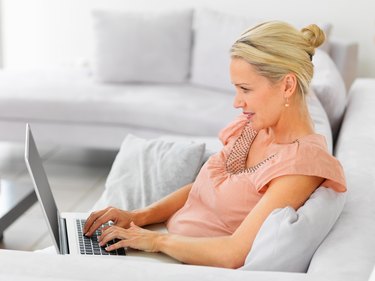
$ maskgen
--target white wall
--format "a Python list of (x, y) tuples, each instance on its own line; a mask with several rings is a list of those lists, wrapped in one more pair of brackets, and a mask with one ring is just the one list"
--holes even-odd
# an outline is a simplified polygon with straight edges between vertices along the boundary
[(90, 17), (90, 10), (94, 8), (117, 9), (160, 9), (176, 7), (199, 7), (203, 6), (242, 14), (253, 15), (258, 18), (288, 20), (308, 20), (312, 22), (331, 22), (334, 26), (332, 36), (358, 42), (360, 46), (360, 56), (359, 75), (375, 77), (375, 0), (317, 0), (313, 1), (299, 0), (260, 0), (256, 1), (246, 0), (157, 0), (61, 0), (3, 0), (3, 22), (4, 26), (3, 37), (4, 64), (6, 68), (33, 67), (39, 67), (59, 65), (75, 65), (84, 59), (91, 57), (93, 53), (93, 46), (92, 25)]

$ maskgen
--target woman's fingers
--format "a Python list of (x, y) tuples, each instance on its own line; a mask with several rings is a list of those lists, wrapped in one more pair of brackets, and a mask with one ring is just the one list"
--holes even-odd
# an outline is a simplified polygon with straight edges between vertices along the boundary
[(157, 251), (156, 245), (156, 241), (161, 234), (160, 233), (144, 229), (137, 226), (133, 223), (131, 223), (130, 228), (126, 229), (120, 228), (122, 227), (112, 226), (105, 230), (99, 238), (100, 244), (102, 246), (106, 245), (110, 241), (117, 239), (122, 240), (106, 248), (107, 251), (111, 251), (123, 247), (129, 247), (140, 250), (153, 252)]
[(85, 234), (86, 233), (87, 233), (91, 227), (94, 222), (95, 222), (97, 218), (103, 215), (107, 210), (108, 209), (103, 209), (105, 210), (96, 211), (91, 213), (87, 219), (83, 230)]
[(142, 228), (138, 226), (132, 221), (130, 223), (130, 227), (133, 228), (141, 230)]
[(100, 227), (107, 222), (112, 221), (116, 225), (125, 228), (129, 227), (129, 224), (132, 220), (132, 216), (130, 212), (125, 211), (111, 207), (106, 208), (106, 209), (92, 213), (88, 218), (84, 228), (84, 232), (86, 236), (90, 236)]
[(119, 227), (113, 226), (111, 226), (106, 229), (99, 238), (99, 245), (101, 246), (105, 246), (109, 242), (114, 240), (115, 239), (119, 239), (121, 240), (117, 242), (106, 247), (106, 251), (112, 251), (120, 248), (124, 248), (130, 246), (128, 245), (129, 241), (127, 239), (128, 235), (127, 234), (128, 230)]
[(101, 228), (101, 232), (102, 232), (106, 230), (112, 226), (109, 225), (107, 225)]
[(99, 245), (102, 246), (106, 245), (109, 241), (116, 239), (127, 239), (127, 235), (126, 234), (127, 230), (116, 226), (111, 226), (104, 230), (104, 228), (102, 232), (102, 233), (98, 239), (99, 239)]
[(84, 232), (86, 236), (92, 236), (93, 233), (104, 224), (112, 220), (116, 220), (117, 219), (115, 216), (114, 212), (114, 208), (108, 208), (101, 211), (95, 212), (91, 215), (89, 217), (85, 225)]
[(116, 243), (110, 245), (105, 248), (105, 250), (109, 252), (112, 251), (122, 248), (125, 248), (130, 246), (128, 245), (130, 241), (128, 240), (121, 240)]

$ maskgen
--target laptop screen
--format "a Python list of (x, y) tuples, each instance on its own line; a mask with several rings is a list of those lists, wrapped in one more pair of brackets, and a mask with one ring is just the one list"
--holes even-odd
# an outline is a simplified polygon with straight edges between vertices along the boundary
[(37, 196), (40, 203), (41, 203), (43, 212), (48, 222), (48, 226), (49, 230), (53, 235), (53, 242), (58, 250), (61, 251), (59, 241), (58, 210), (46, 175), (45, 171), (42, 164), (42, 160), (37, 149), (29, 124), (27, 124), (26, 129), (25, 159), (28, 170), (32, 179)]

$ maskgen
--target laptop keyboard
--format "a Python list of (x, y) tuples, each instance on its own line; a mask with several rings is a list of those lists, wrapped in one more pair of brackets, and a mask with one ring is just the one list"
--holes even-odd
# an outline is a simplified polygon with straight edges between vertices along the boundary
[(83, 233), (83, 228), (85, 224), (86, 220), (82, 219), (77, 219), (76, 222), (78, 233), (80, 253), (86, 255), (126, 255), (125, 249), (123, 248), (122, 248), (112, 251), (109, 252), (105, 250), (105, 247), (115, 243), (119, 241), (118, 239), (113, 240), (107, 243), (108, 244), (104, 247), (99, 246), (98, 237), (101, 233), (100, 234), (100, 230), (98, 230), (90, 237), (86, 237)]

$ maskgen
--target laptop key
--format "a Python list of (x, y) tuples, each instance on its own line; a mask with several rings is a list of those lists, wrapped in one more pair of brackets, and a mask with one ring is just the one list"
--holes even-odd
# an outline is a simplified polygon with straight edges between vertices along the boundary
[(123, 248), (119, 248), (117, 251), (119, 255), (126, 255), (125, 249)]
[[(81, 231), (78, 231), (79, 236), (78, 234), (79, 241), (80, 251), (82, 254), (91, 255), (126, 255), (126, 252), (124, 248), (109, 252), (106, 251), (104, 247), (100, 247), (99, 245), (98, 238), (100, 236), (101, 232), (98, 230), (94, 233), (92, 237), (87, 237), (82, 234), (82, 231), (83, 227), (85, 223), (85, 220), (77, 220), (77, 229)], [(109, 242), (106, 246), (108, 246), (118, 242), (120, 240), (116, 239), (114, 240)]]

